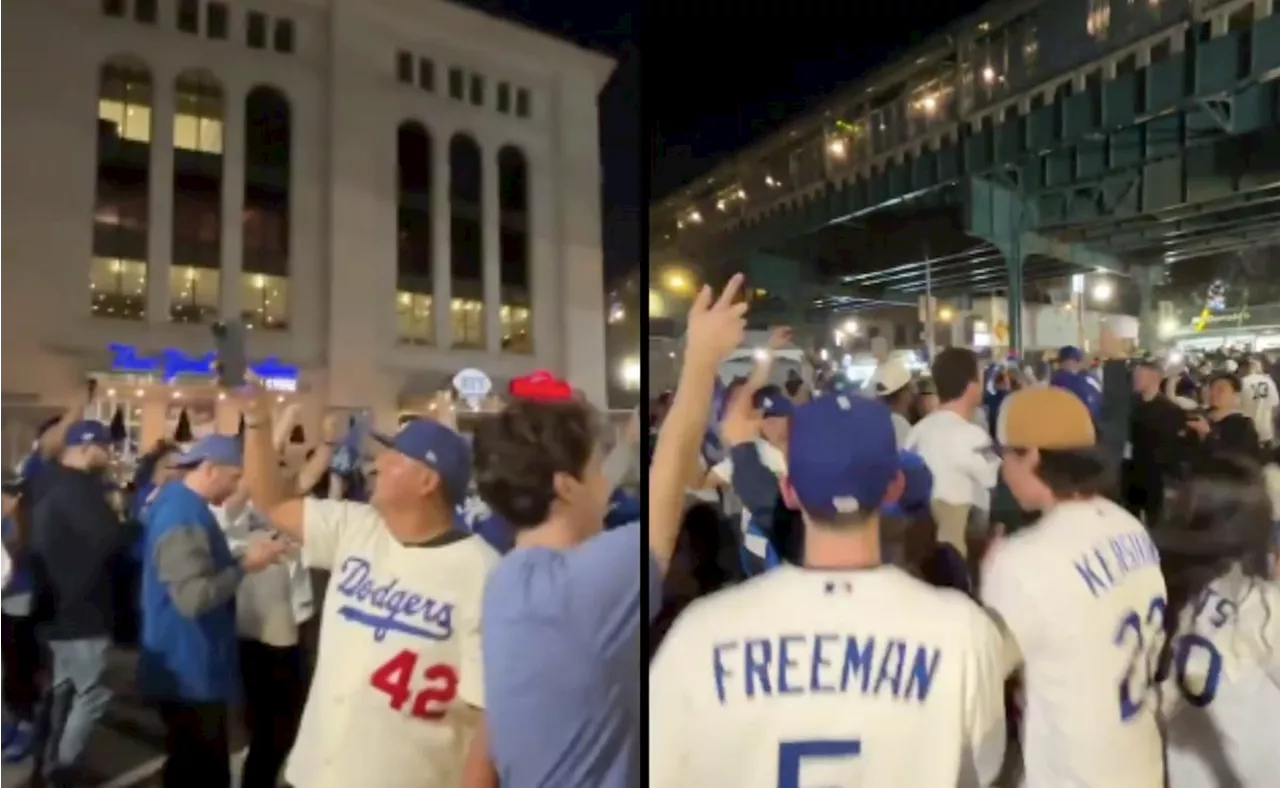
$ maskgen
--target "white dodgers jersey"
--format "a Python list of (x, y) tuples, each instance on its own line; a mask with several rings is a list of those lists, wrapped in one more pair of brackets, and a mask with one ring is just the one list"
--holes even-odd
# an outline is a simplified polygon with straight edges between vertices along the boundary
[(1008, 629), (1021, 653), (1025, 703), (1022, 738), (1026, 787), (1086, 786), (1090, 788), (1163, 788), (1163, 754), (1158, 722), (1158, 700), (1153, 685), (1164, 636), (1166, 591), (1158, 553), (1144, 526), (1124, 509), (1105, 499), (1060, 503), (1030, 527), (994, 547), (983, 566), (982, 599)]
[(1163, 691), (1166, 719), (1166, 747), (1169, 788), (1216, 788), (1227, 784), (1241, 788), (1272, 788), (1280, 783), (1280, 583), (1247, 578), (1237, 570), (1215, 582), (1183, 612), (1174, 646), (1172, 670)]
[(681, 615), (663, 643), (651, 667), (649, 705), (649, 785), (655, 788), (787, 788), (905, 786), (924, 788), (989, 785), (1002, 763), (1006, 734), (998, 630), (983, 610), (960, 592), (931, 587), (890, 566), (861, 570), (823, 570), (784, 565), (748, 582), (695, 602)]
[(483, 585), (500, 557), (478, 536), (456, 532), (424, 545), (402, 545), (392, 537), (375, 509), (365, 504), (309, 499), (305, 501), (303, 559), (308, 566), (332, 571), (324, 603), (317, 665), (294, 748), (285, 774), (289, 784), (311, 788), (366, 786), (381, 788), (455, 788), (460, 783), (462, 759), (474, 716), (466, 707), (484, 708), (480, 620)]
[(1276, 410), (1280, 407), (1280, 394), (1271, 376), (1265, 373), (1254, 373), (1243, 378), (1241, 382), (1241, 410), (1253, 420), (1261, 442), (1268, 442), (1274, 439)]

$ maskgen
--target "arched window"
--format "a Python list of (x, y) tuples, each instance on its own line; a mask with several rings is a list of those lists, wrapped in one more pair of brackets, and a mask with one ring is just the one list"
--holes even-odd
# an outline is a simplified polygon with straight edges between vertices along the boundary
[(502, 301), (500, 320), (502, 328), (502, 346), (504, 351), (515, 353), (533, 353), (533, 343), (529, 280), (530, 252), (528, 168), (526, 158), (519, 148), (508, 145), (499, 150), (497, 161), (499, 179), (500, 241), (499, 257), (501, 276)]
[(480, 147), (471, 136), (459, 133), (451, 139), (449, 149), (450, 171), (451, 255), (450, 264), (453, 300), (451, 304), (453, 344), (457, 346), (482, 348), (485, 344), (484, 328), (483, 269), (483, 218), (482, 197), (483, 163)]
[(96, 169), (96, 193), (93, 234), (93, 256), (90, 263), (89, 283), (92, 312), (95, 316), (141, 320), (145, 315), (148, 265), (149, 185), (149, 154), (152, 126), (153, 79), (146, 64), (132, 57), (116, 57), (105, 62), (100, 71), (97, 114), (98, 138)]
[(204, 323), (218, 320), (221, 282), (221, 207), (224, 95), (221, 83), (206, 71), (190, 70), (180, 74), (175, 81), (173, 236), (173, 253), (169, 276), (170, 318), (177, 322)]
[(397, 335), (400, 342), (419, 345), (433, 344), (435, 338), (433, 300), (432, 211), (433, 207), (431, 158), (432, 144), (430, 133), (423, 124), (415, 120), (405, 120), (397, 128)]
[(247, 326), (267, 329), (286, 329), (289, 324), (291, 141), (291, 106), (285, 94), (274, 86), (256, 86), (245, 96), (245, 185), (242, 232), (241, 312)]

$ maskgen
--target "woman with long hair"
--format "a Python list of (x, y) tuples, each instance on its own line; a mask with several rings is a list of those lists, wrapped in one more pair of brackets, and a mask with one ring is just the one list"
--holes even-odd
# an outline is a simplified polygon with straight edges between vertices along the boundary
[(1275, 514), (1260, 468), (1248, 458), (1217, 454), (1200, 463), (1180, 489), (1162, 528), (1152, 532), (1158, 544), (1167, 588), (1165, 615), (1166, 639), (1155, 676), (1160, 680), (1165, 726), (1169, 788), (1252, 787), (1273, 786), (1280, 771), (1280, 751), (1274, 734), (1280, 724), (1280, 587), (1275, 578)]

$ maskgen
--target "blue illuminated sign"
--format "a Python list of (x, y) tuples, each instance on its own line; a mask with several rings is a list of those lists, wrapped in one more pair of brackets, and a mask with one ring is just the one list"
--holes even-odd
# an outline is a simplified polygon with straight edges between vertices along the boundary
[[(110, 368), (112, 372), (123, 373), (153, 375), (167, 382), (181, 375), (216, 376), (216, 353), (212, 352), (194, 356), (172, 348), (164, 349), (155, 354), (143, 355), (135, 346), (111, 342), (108, 347), (111, 354)], [(275, 357), (269, 357), (260, 362), (249, 365), (249, 370), (260, 379), (266, 381), (297, 381), (300, 373), (296, 366), (286, 364)]]

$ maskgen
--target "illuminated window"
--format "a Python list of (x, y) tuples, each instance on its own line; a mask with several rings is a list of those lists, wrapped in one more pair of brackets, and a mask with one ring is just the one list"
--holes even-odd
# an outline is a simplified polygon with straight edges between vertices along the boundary
[(169, 284), (170, 288), (170, 318), (175, 322), (198, 323), (212, 323), (218, 319), (219, 307), (220, 273), (218, 269), (178, 265), (173, 265), (170, 270)]
[(147, 265), (144, 261), (94, 257), (91, 262), (90, 273), (91, 309), (94, 316), (130, 319), (141, 319), (145, 316)]
[(483, 303), (479, 301), (463, 299), (453, 299), (451, 306), (452, 318), (452, 342), (454, 346), (461, 347), (484, 348), (484, 316)]
[(248, 327), (272, 330), (283, 330), (288, 328), (289, 316), (288, 285), (288, 277), (244, 272), (241, 276), (242, 288), (242, 317)]
[(500, 310), (500, 318), (503, 337), (503, 351), (511, 353), (533, 353), (533, 339), (530, 309), (524, 306), (503, 305)]
[(151, 113), (152, 87), (150, 75), (144, 68), (112, 63), (102, 68), (98, 110), (99, 123), (108, 126), (116, 138), (134, 142), (149, 143), (151, 136)]
[(432, 308), (432, 296), (408, 291), (398, 291), (396, 300), (397, 336), (399, 342), (414, 345), (429, 345), (434, 343), (434, 314)]
[(177, 149), (220, 155), (223, 149), (223, 95), (221, 87), (212, 77), (187, 73), (180, 76), (177, 82), (174, 127), (174, 144)]

